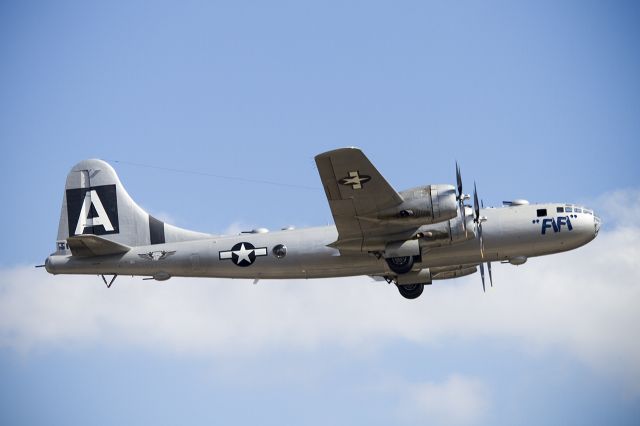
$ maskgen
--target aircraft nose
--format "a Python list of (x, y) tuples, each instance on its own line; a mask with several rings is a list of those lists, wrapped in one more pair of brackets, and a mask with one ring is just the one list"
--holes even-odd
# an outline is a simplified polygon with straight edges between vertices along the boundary
[(602, 222), (599, 216), (596, 215), (594, 211), (594, 237), (597, 236)]

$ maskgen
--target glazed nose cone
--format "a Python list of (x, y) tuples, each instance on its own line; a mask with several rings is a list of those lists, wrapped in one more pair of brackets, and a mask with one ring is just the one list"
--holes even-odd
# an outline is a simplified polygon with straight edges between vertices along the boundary
[(598, 235), (599, 230), (602, 223), (602, 221), (599, 216), (596, 215), (594, 211), (594, 237)]

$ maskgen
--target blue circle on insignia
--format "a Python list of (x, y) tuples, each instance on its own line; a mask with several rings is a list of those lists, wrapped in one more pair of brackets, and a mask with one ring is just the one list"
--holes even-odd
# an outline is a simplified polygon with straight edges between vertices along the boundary
[(231, 249), (232, 257), (232, 262), (238, 266), (245, 267), (252, 265), (255, 261), (256, 257), (255, 248), (251, 243), (245, 242), (235, 244)]

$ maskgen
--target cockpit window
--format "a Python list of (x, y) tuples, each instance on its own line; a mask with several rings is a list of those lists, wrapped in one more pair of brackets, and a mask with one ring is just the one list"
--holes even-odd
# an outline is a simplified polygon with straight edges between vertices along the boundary
[(565, 210), (565, 212), (571, 212), (573, 211), (572, 208), (573, 207), (566, 207)]
[(564, 212), (564, 208), (562, 207), (557, 207), (557, 212), (560, 213)]
[(577, 213), (582, 213), (582, 209), (580, 208), (575, 208), (574, 212), (575, 211)]
[(537, 217), (542, 217), (547, 216), (547, 209), (537, 209)]
[(593, 215), (593, 212), (590, 210), (585, 209), (584, 212), (585, 213), (591, 215)]

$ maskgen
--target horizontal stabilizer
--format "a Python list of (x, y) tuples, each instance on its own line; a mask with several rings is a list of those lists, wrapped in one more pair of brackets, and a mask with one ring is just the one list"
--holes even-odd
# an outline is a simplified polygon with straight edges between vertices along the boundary
[(88, 257), (110, 255), (123, 254), (129, 251), (131, 247), (118, 243), (114, 242), (98, 236), (90, 234), (86, 234), (82, 235), (78, 235), (67, 238), (67, 242), (71, 251), (73, 256), (80, 257)]

